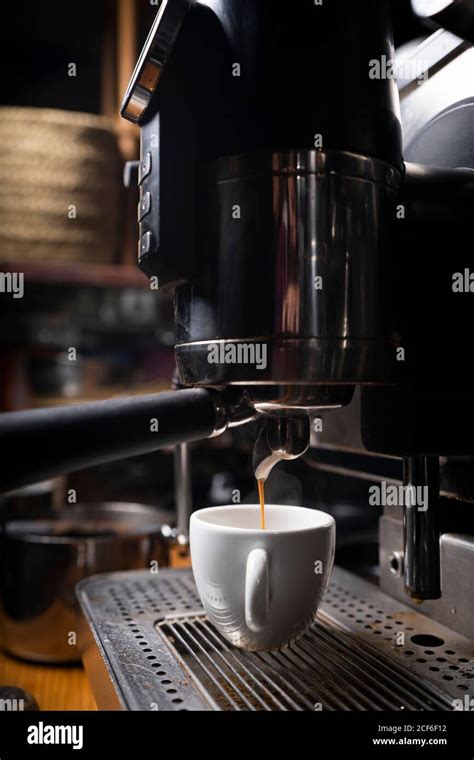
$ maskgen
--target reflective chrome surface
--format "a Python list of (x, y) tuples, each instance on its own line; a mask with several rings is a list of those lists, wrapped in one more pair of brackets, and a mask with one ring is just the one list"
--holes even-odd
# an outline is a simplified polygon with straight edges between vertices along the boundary
[[(459, 150), (464, 150), (464, 160), (460, 163), (453, 158), (457, 153), (456, 148), (457, 140), (453, 141), (453, 147), (449, 150), (450, 129), (444, 134), (434, 133), (437, 123), (447, 118), (454, 118), (456, 112), (473, 109), (474, 87), (474, 79), (472, 75), (474, 63), (474, 48), (448, 32), (440, 30), (432, 35), (412, 52), (406, 62), (405, 68), (416, 73), (421, 62), (426, 62), (426, 79), (420, 87), (415, 78), (404, 82), (400, 92), (400, 103), (402, 119), (404, 154), (406, 160), (418, 163), (431, 163), (436, 166), (447, 166), (455, 168), (472, 166), (467, 159), (465, 148), (464, 130)], [(428, 146), (433, 143), (439, 151), (431, 156), (423, 156), (423, 135), (428, 141)], [(459, 136), (462, 127), (457, 123), (455, 133)]]
[(322, 410), (337, 409), (350, 403), (354, 392), (354, 386), (336, 385), (302, 385), (292, 384), (290, 385), (256, 385), (249, 389), (249, 395), (257, 412), (263, 414), (286, 414), (290, 412), (299, 413), (315, 414)]
[(256, 480), (265, 480), (273, 468), (278, 462), (292, 460), (300, 457), (306, 452), (309, 446), (311, 434), (309, 416), (292, 417), (268, 416), (254, 447), (253, 458), (253, 467)]
[(440, 27), (450, 31), (462, 37), (470, 42), (474, 42), (474, 3), (470, 0), (412, 0), (412, 6), (413, 10), (427, 26), (434, 27)]
[(393, 508), (388, 512), (385, 508), (385, 513), (380, 522), (380, 589), (394, 599), (419, 611), (433, 620), (474, 641), (474, 598), (472, 592), (472, 578), (474, 574), (474, 539), (471, 535), (455, 533), (443, 533), (440, 540), (441, 554), (442, 596), (438, 599), (424, 601), (421, 607), (404, 592), (403, 571), (400, 577), (391, 571), (390, 560), (393, 554), (398, 554), (403, 558), (403, 533), (402, 522), (398, 515), (393, 515)]
[[(282, 153), (243, 155), (219, 160), (213, 167), (207, 186), (208, 229), (202, 243), (203, 272), (200, 282), (178, 288), (176, 296), (177, 362), (183, 384), (233, 384), (286, 386), (268, 400), (280, 403), (283, 394), (291, 397), (288, 386), (379, 383), (392, 382), (396, 374), (395, 350), (389, 315), (384, 313), (384, 288), (391, 285), (385, 278), (384, 263), (389, 244), (386, 235), (389, 219), (393, 217), (400, 174), (389, 164), (363, 156), (337, 151), (287, 151)], [(241, 347), (258, 348), (266, 361), (259, 364), (234, 360)], [(209, 343), (219, 346), (220, 361), (209, 361)], [(340, 405), (328, 397), (326, 406)]]
[(75, 584), (87, 576), (119, 570), (149, 568), (153, 559), (161, 565), (167, 563), (168, 549), (160, 529), (168, 516), (150, 506), (122, 503), (92, 503), (82, 505), (67, 505), (57, 518), (38, 520), (17, 520), (5, 523), (0, 531), (0, 629), (2, 636), (2, 647), (11, 654), (31, 661), (63, 663), (80, 660), (81, 654), (76, 635), (80, 621), (80, 614), (75, 595)]

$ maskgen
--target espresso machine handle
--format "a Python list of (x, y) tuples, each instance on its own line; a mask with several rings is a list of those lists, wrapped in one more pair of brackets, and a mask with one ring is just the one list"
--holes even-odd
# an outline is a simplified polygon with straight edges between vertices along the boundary
[(206, 389), (197, 388), (133, 397), (44, 409), (6, 413), (0, 416), (0, 448), (2, 452), (2, 465), (0, 479), (0, 492), (5, 492), (69, 472), (121, 459), (149, 453), (164, 447), (211, 436), (225, 428), (217, 396)]

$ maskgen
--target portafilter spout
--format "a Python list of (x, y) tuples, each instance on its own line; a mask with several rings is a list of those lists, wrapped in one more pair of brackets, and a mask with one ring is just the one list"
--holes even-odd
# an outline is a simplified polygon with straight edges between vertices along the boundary
[(254, 448), (253, 457), (253, 467), (256, 480), (266, 480), (273, 467), (280, 461), (296, 459), (303, 455), (308, 449), (310, 441), (310, 421), (308, 416), (287, 416), (267, 415)]

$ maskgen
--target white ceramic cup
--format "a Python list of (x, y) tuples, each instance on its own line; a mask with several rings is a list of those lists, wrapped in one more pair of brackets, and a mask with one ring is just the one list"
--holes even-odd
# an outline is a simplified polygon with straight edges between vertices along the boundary
[(190, 525), (191, 558), (195, 581), (204, 607), (211, 621), (233, 645), (251, 650), (270, 650), (278, 648), (299, 636), (312, 623), (329, 583), (335, 552), (335, 522), (331, 516), (323, 512), (296, 506), (265, 505), (266, 530), (260, 529), (260, 510), (258, 505), (233, 505), (202, 509), (192, 514)]

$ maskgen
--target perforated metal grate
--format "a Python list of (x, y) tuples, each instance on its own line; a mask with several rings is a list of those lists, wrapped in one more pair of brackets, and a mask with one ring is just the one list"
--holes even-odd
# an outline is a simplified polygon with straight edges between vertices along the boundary
[(156, 576), (143, 571), (99, 576), (81, 582), (78, 595), (94, 638), (90, 640), (85, 660), (101, 708), (113, 706), (104, 695), (112, 692), (119, 705), (125, 709), (164, 710), (218, 709), (249, 710), (452, 710), (454, 700), (474, 695), (474, 646), (470, 642), (384, 595), (369, 583), (335, 567), (331, 586), (316, 624), (297, 642), (274, 653), (248, 653), (230, 646), (206, 618), (197, 593), (191, 571), (163, 570)]
[(383, 594), (376, 589), (365, 596), (361, 592), (367, 584), (359, 579), (348, 582), (349, 573), (341, 575), (345, 582), (338, 583), (334, 578), (324, 603), (324, 612), (327, 617), (353, 632), (379, 650), (385, 651), (395, 657), (418, 676), (434, 682), (454, 699), (461, 698), (467, 693), (474, 693), (474, 648), (473, 643)]

